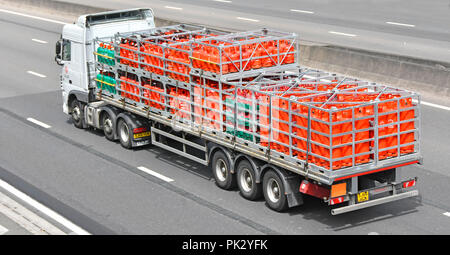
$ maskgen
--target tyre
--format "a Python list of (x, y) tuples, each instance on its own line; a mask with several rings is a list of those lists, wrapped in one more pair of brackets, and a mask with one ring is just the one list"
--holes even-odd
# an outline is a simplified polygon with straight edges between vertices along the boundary
[(252, 165), (248, 160), (243, 160), (238, 163), (237, 170), (237, 184), (239, 188), (241, 195), (245, 198), (249, 200), (254, 200), (259, 199), (262, 195), (262, 187), (261, 183), (256, 183), (255, 170)]
[(287, 198), (285, 194), (285, 188), (282, 180), (276, 172), (272, 170), (268, 170), (264, 175), (263, 180), (263, 193), (268, 206), (272, 209), (279, 212), (286, 210), (288, 207)]
[(130, 149), (132, 148), (132, 132), (130, 126), (127, 122), (122, 119), (120, 119), (117, 126), (117, 130), (120, 142), (123, 148)]
[(214, 178), (217, 186), (228, 191), (236, 186), (236, 180), (235, 176), (231, 173), (231, 165), (225, 153), (220, 150), (219, 150), (214, 153), (212, 160), (212, 169)]
[(114, 127), (113, 122), (110, 116), (107, 112), (104, 112), (103, 116), (102, 114), (102, 124), (105, 137), (107, 140), (114, 141)]
[(75, 127), (82, 129), (84, 125), (84, 104), (83, 104), (76, 99), (72, 101), (70, 106), (71, 106), (72, 111), (71, 115), (71, 119)]

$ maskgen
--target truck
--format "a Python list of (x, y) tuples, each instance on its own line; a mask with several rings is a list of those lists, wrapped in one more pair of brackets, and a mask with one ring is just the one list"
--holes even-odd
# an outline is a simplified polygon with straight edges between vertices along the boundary
[(220, 188), (228, 190), (237, 188), (243, 198), (250, 200), (264, 199), (268, 207), (279, 212), (304, 204), (304, 196), (317, 197), (330, 206), (332, 216), (406, 198), (418, 196), (417, 177), (404, 178), (401, 167), (422, 163), (420, 144), (420, 95), (410, 91), (299, 65), (299, 42), (296, 34), (264, 28), (250, 31), (229, 32), (197, 25), (183, 24), (155, 28), (153, 10), (145, 8), (117, 10), (80, 16), (73, 24), (64, 25), (61, 37), (56, 44), (56, 62), (62, 66), (61, 83), (64, 113), (68, 114), (75, 127), (81, 129), (92, 128), (103, 130), (106, 139), (119, 142), (126, 150), (141, 146), (157, 146), (210, 168), (216, 184)]

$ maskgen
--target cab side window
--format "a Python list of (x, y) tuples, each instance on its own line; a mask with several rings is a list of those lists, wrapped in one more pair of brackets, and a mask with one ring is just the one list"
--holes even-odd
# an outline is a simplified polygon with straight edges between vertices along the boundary
[(62, 60), (65, 61), (71, 61), (71, 42), (69, 40), (63, 39), (62, 52)]

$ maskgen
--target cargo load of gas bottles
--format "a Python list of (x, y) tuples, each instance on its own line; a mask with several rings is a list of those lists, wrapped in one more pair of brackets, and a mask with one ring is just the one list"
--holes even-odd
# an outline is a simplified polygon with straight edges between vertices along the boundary
[(113, 38), (96, 38), (96, 87), (99, 94), (155, 114), (159, 114), (234, 142), (242, 143), (276, 157), (291, 161), (307, 163), (323, 170), (335, 170), (374, 164), (386, 160), (404, 160), (419, 152), (420, 126), (419, 95), (409, 91), (298, 66), (298, 45), (296, 35), (264, 29), (246, 32), (228, 33), (190, 25), (178, 25), (124, 34), (117, 33)]

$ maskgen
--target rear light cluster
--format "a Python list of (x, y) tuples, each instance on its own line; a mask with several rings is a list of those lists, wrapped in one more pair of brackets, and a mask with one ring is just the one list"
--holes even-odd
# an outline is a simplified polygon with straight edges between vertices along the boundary
[(141, 133), (147, 131), (147, 128), (145, 127), (142, 127), (138, 128), (134, 128), (133, 131), (134, 134)]

